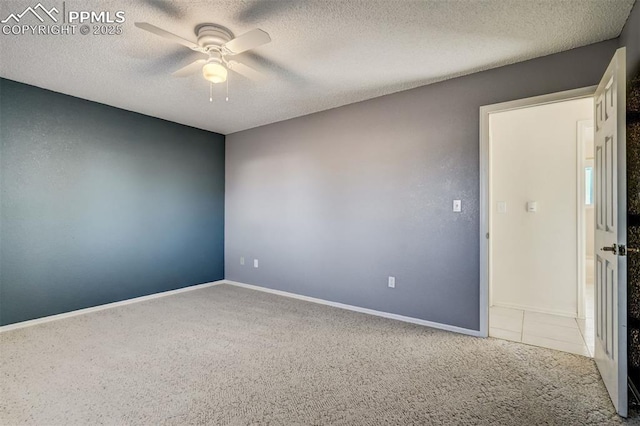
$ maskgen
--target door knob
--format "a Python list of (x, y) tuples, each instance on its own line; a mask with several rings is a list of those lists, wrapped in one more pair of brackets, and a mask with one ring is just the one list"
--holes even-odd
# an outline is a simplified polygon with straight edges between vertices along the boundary
[(626, 256), (628, 252), (629, 253), (640, 253), (640, 249), (636, 248), (627, 247), (624, 245), (620, 245), (619, 248), (619, 254), (622, 256)]
[(601, 248), (602, 251), (609, 251), (613, 253), (614, 255), (617, 254), (617, 246), (618, 245), (614, 244), (611, 246), (606, 246)]

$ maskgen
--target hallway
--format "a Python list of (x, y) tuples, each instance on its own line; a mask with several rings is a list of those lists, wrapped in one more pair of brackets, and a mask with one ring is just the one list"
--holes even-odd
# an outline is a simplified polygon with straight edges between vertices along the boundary
[(581, 319), (495, 306), (490, 307), (490, 325), (489, 336), (493, 337), (566, 352), (592, 357), (594, 353), (593, 300), (593, 285), (587, 285), (586, 319)]

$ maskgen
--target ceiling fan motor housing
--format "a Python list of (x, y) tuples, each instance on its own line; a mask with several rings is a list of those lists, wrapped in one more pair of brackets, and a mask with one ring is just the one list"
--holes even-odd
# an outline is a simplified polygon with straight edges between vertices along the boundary
[(257, 28), (247, 32), (238, 37), (234, 37), (233, 33), (225, 27), (211, 23), (204, 23), (196, 26), (194, 30), (197, 39), (197, 43), (172, 33), (146, 22), (135, 22), (135, 26), (143, 30), (182, 45), (192, 50), (207, 55), (208, 59), (201, 58), (173, 73), (174, 77), (186, 77), (194, 73), (198, 70), (202, 70), (203, 77), (212, 83), (221, 83), (227, 80), (228, 69), (251, 80), (258, 80), (262, 78), (262, 74), (244, 63), (233, 60), (227, 60), (226, 56), (233, 56), (263, 45), (271, 41), (269, 34), (262, 30)]
[(196, 27), (195, 32), (197, 36), (197, 43), (203, 48), (209, 50), (221, 50), (221, 46), (233, 39), (233, 34), (225, 28), (214, 24), (203, 24)]

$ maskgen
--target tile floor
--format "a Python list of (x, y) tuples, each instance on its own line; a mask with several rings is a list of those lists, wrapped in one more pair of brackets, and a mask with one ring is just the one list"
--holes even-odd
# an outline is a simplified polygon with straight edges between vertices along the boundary
[(586, 308), (586, 319), (580, 319), (495, 306), (490, 307), (489, 336), (494, 337), (577, 354), (585, 356), (592, 357), (594, 352), (593, 298), (593, 286), (587, 286), (587, 293)]

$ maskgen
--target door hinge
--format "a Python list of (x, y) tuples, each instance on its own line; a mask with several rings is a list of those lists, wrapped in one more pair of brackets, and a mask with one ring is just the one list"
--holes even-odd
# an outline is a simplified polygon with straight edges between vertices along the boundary
[(486, 233), (486, 239), (489, 239), (489, 233)]

